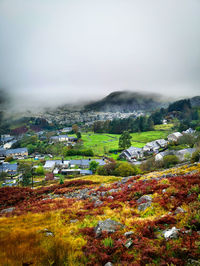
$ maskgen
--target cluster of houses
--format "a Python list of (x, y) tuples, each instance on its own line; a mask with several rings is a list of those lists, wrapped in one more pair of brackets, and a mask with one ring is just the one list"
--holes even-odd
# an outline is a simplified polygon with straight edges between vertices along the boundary
[(90, 162), (92, 161), (96, 161), (100, 167), (106, 164), (106, 160), (104, 159), (78, 159), (76, 160), (68, 160), (70, 161), (64, 160), (48, 160), (45, 162), (44, 169), (47, 171), (51, 172), (55, 175), (59, 173), (65, 175), (75, 175), (73, 174), (82, 175), (89, 175), (93, 173), (91, 172), (93, 171), (89, 170)]
[(12, 136), (9, 134), (3, 134), (5, 135), (1, 135), (0, 140), (0, 145), (1, 143), (0, 148), (1, 149), (9, 149), (11, 148), (13, 144), (17, 142), (17, 139), (13, 136)]
[(133, 147), (129, 147), (129, 148), (124, 150), (119, 156), (121, 157), (119, 158), (123, 158), (130, 162), (135, 162), (139, 159), (144, 159), (146, 155), (155, 154), (155, 158), (156, 160), (160, 160), (166, 155), (173, 154), (178, 156), (181, 161), (184, 160), (185, 156), (187, 153), (191, 154), (196, 150), (190, 148), (177, 151), (171, 151), (167, 150), (167, 147), (170, 142), (177, 142), (177, 140), (185, 134), (193, 134), (196, 132), (192, 129), (190, 128), (181, 133), (179, 132), (175, 132), (169, 135), (168, 134), (167, 140), (163, 139), (159, 139), (151, 142), (146, 143), (146, 145), (142, 148)]
[(7, 157), (12, 157), (14, 159), (23, 159), (28, 158), (28, 150), (25, 146), (25, 148), (8, 149), (1, 149), (0, 152), (0, 160), (2, 160), (6, 158)]

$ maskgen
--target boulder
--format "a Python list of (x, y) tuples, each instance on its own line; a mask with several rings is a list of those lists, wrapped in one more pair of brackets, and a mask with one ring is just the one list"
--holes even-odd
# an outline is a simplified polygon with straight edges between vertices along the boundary
[(41, 232), (45, 234), (45, 236), (50, 236), (54, 237), (53, 231), (52, 233), (50, 230), (49, 230), (45, 228), (45, 229), (41, 231)]
[(108, 196), (108, 200), (109, 199), (113, 200), (115, 198), (112, 196)]
[(124, 232), (124, 236), (128, 237), (134, 234), (134, 232), (133, 231), (129, 231), (125, 233)]
[(78, 219), (74, 219), (70, 220), (70, 223), (75, 223), (79, 221)]
[(103, 204), (103, 202), (99, 200), (96, 200), (94, 204), (94, 207), (97, 207)]
[(138, 204), (146, 202), (151, 202), (152, 200), (152, 196), (148, 195), (144, 195), (138, 199), (137, 202)]
[(10, 213), (15, 209), (15, 207), (11, 207), (9, 208), (4, 209), (0, 212), (3, 214)]
[(187, 212), (185, 210), (180, 207), (177, 207), (175, 211), (175, 214), (183, 213)]
[(108, 262), (103, 266), (112, 266), (114, 265), (110, 262)]
[(166, 240), (170, 239), (174, 239), (178, 238), (179, 233), (179, 229), (178, 229), (175, 227), (173, 227), (173, 228), (165, 230), (164, 232), (163, 230), (163, 235)]
[(147, 203), (143, 203), (138, 206), (138, 210), (140, 211), (144, 211), (145, 210), (149, 207), (151, 206), (151, 202), (145, 202)]
[(124, 226), (120, 223), (110, 219), (108, 219), (104, 221), (99, 221), (97, 225), (94, 229), (95, 233), (97, 237), (101, 235), (102, 231), (105, 231), (109, 233), (113, 233), (119, 229), (123, 228)]
[(192, 259), (188, 259), (186, 265), (187, 266), (200, 266), (200, 261), (199, 261)]

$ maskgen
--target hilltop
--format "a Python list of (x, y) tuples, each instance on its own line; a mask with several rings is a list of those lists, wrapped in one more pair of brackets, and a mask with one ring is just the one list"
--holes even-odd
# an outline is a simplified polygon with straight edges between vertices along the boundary
[(140, 93), (128, 91), (115, 91), (117, 92), (113, 92), (101, 100), (92, 103), (85, 106), (85, 110), (101, 111), (116, 112), (123, 112), (144, 111), (151, 111), (162, 107), (166, 107), (167, 103), (167, 99), (166, 101), (162, 96), (158, 94), (146, 93)]

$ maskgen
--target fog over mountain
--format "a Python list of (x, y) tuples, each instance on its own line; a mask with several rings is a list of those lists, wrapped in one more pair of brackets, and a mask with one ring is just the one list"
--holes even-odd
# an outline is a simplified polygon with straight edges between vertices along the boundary
[(37, 109), (46, 106), (54, 106), (81, 101), (85, 102), (102, 98), (114, 91), (126, 90), (136, 92), (159, 93), (169, 97), (182, 98), (200, 95), (200, 0), (170, 0), (166, 1), (150, 0), (87, 0), (83, 1), (79, 0), (0, 0), (0, 88), (7, 92), (12, 103), (9, 108), (21, 110), (26, 109)]

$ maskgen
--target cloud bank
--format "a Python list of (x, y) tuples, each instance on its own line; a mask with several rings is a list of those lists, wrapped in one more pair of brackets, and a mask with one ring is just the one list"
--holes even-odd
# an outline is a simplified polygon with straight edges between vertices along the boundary
[(170, 0), (166, 1), (152, 0), (83, 0), (17, 0), (0, 0), (0, 87), (6, 91), (14, 101), (14, 106), (26, 108), (42, 106), (54, 106), (58, 104), (71, 103), (80, 100), (88, 100), (104, 96), (112, 91), (121, 90), (156, 92), (169, 96), (182, 97), (199, 95), (200, 89), (200, 0)]

